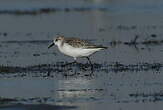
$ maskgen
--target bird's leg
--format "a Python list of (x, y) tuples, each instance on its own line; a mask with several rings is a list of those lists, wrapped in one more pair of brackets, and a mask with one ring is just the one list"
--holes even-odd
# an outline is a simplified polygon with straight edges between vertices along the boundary
[(90, 59), (88, 58), (90, 57), (86, 57), (89, 62), (91, 66), (93, 66)]
[(86, 57), (89, 62), (91, 66), (91, 71), (93, 71), (93, 66), (90, 59), (88, 58), (90, 57)]

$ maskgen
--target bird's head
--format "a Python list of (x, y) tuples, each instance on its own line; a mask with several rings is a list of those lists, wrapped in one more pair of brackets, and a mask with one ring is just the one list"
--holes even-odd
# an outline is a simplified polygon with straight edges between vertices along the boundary
[(60, 46), (63, 42), (64, 38), (64, 36), (60, 36), (62, 35), (59, 36), (55, 38), (54, 39), (51, 45), (50, 44), (48, 48), (52, 47), (54, 45)]

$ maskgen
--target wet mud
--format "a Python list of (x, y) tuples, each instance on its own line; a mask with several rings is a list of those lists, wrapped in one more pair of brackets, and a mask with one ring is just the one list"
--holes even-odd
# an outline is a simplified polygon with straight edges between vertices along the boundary
[[(74, 67), (76, 67), (76, 72), (77, 70), (79, 75), (80, 73), (80, 71), (87, 72), (91, 71), (91, 65), (88, 63), (84, 64), (80, 63), (71, 65), (64, 66), (69, 62), (56, 62), (56, 64), (44, 64), (36, 65), (25, 67), (4, 66), (0, 66), (0, 73), (1, 75), (5, 74), (9, 74), (18, 73), (16, 74), (22, 73), (26, 74), (33, 73), (46, 73), (50, 74), (51, 72), (56, 73), (66, 73), (70, 72), (74, 70)], [(119, 62), (114, 62), (110, 64), (104, 63), (105, 64), (101, 64), (93, 63), (93, 72), (95, 72), (102, 71), (103, 73), (116, 72), (131, 72), (148, 71), (158, 71), (162, 70), (163, 66), (163, 64), (157, 63), (150, 64), (150, 63), (141, 62), (137, 64), (130, 64), (124, 65), (126, 64), (122, 64)]]
[(59, 8), (60, 7), (56, 8), (58, 7), (50, 8), (46, 7), (48, 8), (32, 9), (34, 10), (30, 9), (32, 10), (0, 10), (0, 14), (8, 14), (20, 16), (21, 15), (36, 15), (45, 14), (49, 14), (59, 12), (82, 12), (97, 11), (108, 11), (110, 10), (106, 7), (92, 7), (88, 6), (90, 7), (73, 7)]
[[(68, 1), (62, 0), (61, 1), (55, 0), (41, 1), (43, 0), (15, 0), (14, 2), (3, 0), (0, 3), (0, 75), (0, 110), (67, 110), (97, 110), (101, 109), (120, 110), (142, 110), (146, 109), (151, 110), (162, 110), (163, 94), (163, 62), (162, 58), (163, 46), (163, 30), (162, 1), (155, 2), (154, 0), (148, 1), (129, 1), (125, 0), (109, 1), (105, 0), (101, 1), (83, 0), (72, 0)], [(57, 34), (59, 34), (70, 37), (77, 37), (88, 41), (94, 44), (105, 46), (109, 48), (96, 53), (90, 57), (93, 67), (88, 63), (87, 59), (83, 58), (77, 58), (77, 64), (65, 65), (73, 61), (73, 58), (61, 54), (55, 46), (48, 50), (48, 46)]]

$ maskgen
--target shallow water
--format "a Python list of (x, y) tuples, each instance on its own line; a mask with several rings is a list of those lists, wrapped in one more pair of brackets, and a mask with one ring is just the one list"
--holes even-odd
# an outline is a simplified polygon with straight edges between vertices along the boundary
[[(0, 110), (26, 110), (30, 109), (39, 110), (42, 108), (44, 110), (60, 109), (97, 110), (101, 109), (124, 110), (142, 110), (146, 109), (153, 110), (153, 109), (162, 110), (163, 92), (163, 75), (162, 77), (163, 67), (162, 53), (163, 41), (162, 33), (163, 27), (163, 22), (162, 7), (163, 3), (161, 0), (157, 1), (152, 0), (146, 1), (127, 0), (123, 1), (118, 0), (114, 1), (100, 0), (71, 0), (67, 1), (63, 0), (50, 0), (46, 1), (40, 0), (15, 0), (14, 2), (10, 0), (2, 0), (0, 3), (0, 65)], [(101, 44), (108, 47), (108, 49), (98, 52), (90, 57), (93, 64), (93, 75), (89, 64), (86, 59), (78, 59), (79, 64), (65, 67), (63, 65), (74, 60), (60, 53), (56, 47), (49, 49), (47, 48), (56, 34), (58, 33), (70, 37), (78, 37), (87, 40), (96, 44)]]

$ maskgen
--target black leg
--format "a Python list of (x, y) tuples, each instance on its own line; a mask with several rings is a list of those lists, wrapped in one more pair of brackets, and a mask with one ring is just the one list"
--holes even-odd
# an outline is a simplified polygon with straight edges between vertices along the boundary
[(93, 71), (93, 66), (90, 59), (88, 58), (90, 57), (86, 57), (89, 62), (91, 66), (91, 71)]
[(90, 64), (91, 65), (92, 65), (91, 60), (90, 61), (89, 57), (86, 57)]

